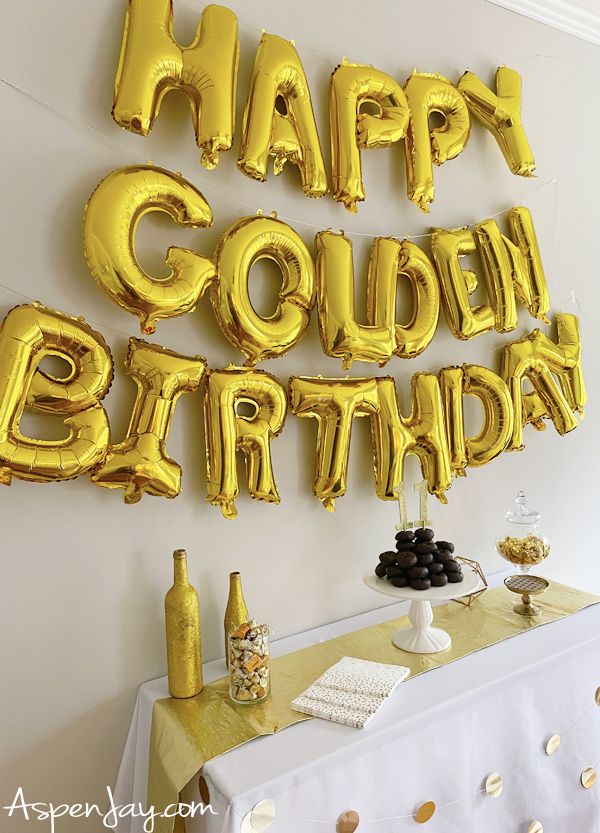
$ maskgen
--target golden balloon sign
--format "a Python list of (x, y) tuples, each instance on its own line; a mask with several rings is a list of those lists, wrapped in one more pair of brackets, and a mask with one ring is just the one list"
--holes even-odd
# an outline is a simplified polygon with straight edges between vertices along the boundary
[[(331, 146), (330, 189), (307, 76), (295, 43), (263, 31), (256, 53), (245, 105), (237, 164), (240, 172), (261, 183), (267, 179), (269, 159), (273, 159), (274, 175), (280, 174), (287, 163), (298, 169), (302, 191), (309, 197), (318, 198), (329, 192), (353, 214), (366, 195), (362, 172), (361, 155), (364, 150), (404, 145), (408, 199), (426, 212), (434, 198), (434, 167), (456, 158), (465, 149), (471, 132), (471, 116), (493, 135), (512, 174), (530, 177), (536, 165), (521, 118), (522, 86), (520, 74), (506, 66), (498, 67), (494, 91), (469, 70), (455, 83), (439, 74), (413, 71), (404, 84), (373, 66), (344, 60), (331, 72), (329, 141)], [(213, 3), (204, 9), (192, 44), (182, 48), (173, 34), (173, 0), (128, 0), (120, 58), (114, 86), (113, 119), (123, 128), (146, 137), (152, 131), (165, 94), (178, 89), (188, 97), (202, 166), (211, 171), (218, 165), (220, 153), (233, 147), (239, 53), (238, 24), (234, 12)], [(430, 115), (440, 116), (441, 124), (431, 128)]]
[[(287, 414), (316, 422), (313, 493), (329, 512), (346, 492), (349, 455), (354, 418), (365, 417), (370, 424), (374, 491), (381, 500), (396, 500), (408, 454), (417, 457), (429, 491), (444, 502), (453, 480), (509, 451), (523, 449), (526, 425), (541, 431), (549, 421), (560, 436), (575, 429), (586, 405), (579, 322), (574, 314), (554, 313), (555, 336), (538, 328), (502, 346), (496, 370), (475, 363), (445, 366), (436, 373), (417, 372), (402, 385), (394, 375), (329, 376), (294, 375), (286, 385), (257, 364), (289, 354), (305, 337), (314, 311), (322, 350), (348, 370), (355, 361), (383, 366), (424, 353), (443, 321), (454, 338), (468, 341), (492, 331), (505, 335), (514, 331), (524, 313), (548, 326), (551, 301), (531, 211), (522, 205), (508, 210), (505, 227), (490, 218), (469, 227), (432, 229), (427, 246), (389, 236), (372, 239), (364, 299), (357, 298), (353, 244), (344, 234), (322, 229), (310, 242), (274, 214), (241, 217), (222, 233), (214, 251), (172, 246), (166, 252), (167, 277), (154, 276), (142, 267), (135, 245), (139, 221), (149, 212), (163, 213), (184, 230), (211, 227), (214, 213), (204, 195), (180, 174), (151, 164), (126, 166), (107, 174), (92, 193), (84, 210), (83, 251), (93, 280), (109, 299), (140, 320), (142, 333), (152, 335), (161, 320), (192, 314), (206, 294), (220, 329), (244, 362), (214, 369), (203, 356), (184, 354), (131, 337), (124, 370), (138, 388), (125, 437), (113, 437), (102, 402), (112, 382), (113, 358), (102, 336), (82, 320), (35, 303), (10, 309), (0, 328), (0, 484), (10, 485), (13, 477), (36, 482), (58, 481), (86, 475), (101, 488), (119, 490), (128, 505), (146, 495), (175, 498), (181, 491), (182, 467), (168, 455), (167, 446), (175, 404), (184, 393), (204, 397), (207, 500), (229, 518), (235, 517), (240, 487), (239, 456), (244, 459), (247, 490), (254, 499), (280, 503), (271, 446), (284, 428)], [(521, 77), (509, 67), (498, 68), (494, 91), (469, 71), (456, 84), (439, 74), (414, 71), (405, 84), (374, 67), (343, 60), (330, 78), (330, 187), (305, 69), (294, 43), (264, 32), (255, 57), (241, 130), (238, 169), (256, 181), (266, 181), (271, 158), (275, 175), (287, 165), (297, 168), (303, 192), (313, 198), (328, 193), (353, 213), (366, 194), (361, 162), (362, 153), (375, 148), (404, 149), (408, 198), (426, 212), (434, 197), (434, 168), (464, 152), (475, 120), (491, 133), (512, 173), (530, 177), (536, 167), (522, 119)], [(122, 127), (145, 136), (153, 129), (164, 95), (177, 88), (188, 97), (202, 164), (210, 171), (233, 143), (239, 45), (236, 15), (222, 6), (206, 6), (192, 44), (183, 48), (174, 38), (172, 0), (128, 0), (122, 48), (116, 77), (113, 116)], [(248, 284), (252, 266), (264, 258), (275, 263), (282, 276), (274, 314), (263, 316), (252, 305)], [(58, 441), (26, 436), (20, 424), (25, 411), (61, 418), (67, 435)], [(465, 428), (465, 400), (475, 396), (484, 414), (479, 432), (469, 436)], [(410, 285), (409, 310), (398, 310), (397, 289), (400, 278)], [(42, 363), (46, 357), (61, 357), (67, 368), (63, 376), (51, 374)], [(478, 270), (464, 262), (477, 254)], [(432, 128), (432, 113), (442, 120)], [(479, 304), (471, 298), (479, 287)]]

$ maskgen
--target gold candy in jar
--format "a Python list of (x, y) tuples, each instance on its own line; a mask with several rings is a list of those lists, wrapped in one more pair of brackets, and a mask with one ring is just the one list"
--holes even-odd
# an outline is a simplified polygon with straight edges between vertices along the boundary
[(496, 548), (499, 554), (507, 561), (516, 566), (518, 573), (527, 573), (532, 567), (541, 563), (547, 558), (550, 552), (550, 544), (548, 540), (539, 530), (539, 525), (541, 517), (540, 513), (527, 507), (527, 501), (524, 491), (519, 491), (516, 497), (516, 509), (507, 511), (505, 515), (505, 527), (496, 540)]
[(524, 566), (532, 566), (540, 563), (548, 557), (550, 550), (550, 545), (544, 538), (533, 534), (529, 534), (523, 538), (519, 538), (508, 536), (502, 540), (499, 540), (496, 545), (498, 551), (505, 559), (513, 564)]
[(270, 629), (268, 625), (260, 625), (254, 619), (240, 625), (228, 634), (229, 668), (229, 692), (231, 700), (236, 703), (247, 704), (256, 703), (266, 699), (270, 693), (270, 656), (269, 641)]

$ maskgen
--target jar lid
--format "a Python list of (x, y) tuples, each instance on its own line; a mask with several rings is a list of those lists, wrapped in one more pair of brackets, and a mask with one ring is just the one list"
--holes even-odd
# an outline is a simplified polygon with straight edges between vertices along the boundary
[(505, 513), (505, 517), (509, 522), (519, 524), (535, 524), (539, 522), (541, 515), (537, 510), (527, 508), (527, 500), (524, 491), (520, 490), (515, 498), (516, 510), (509, 510)]

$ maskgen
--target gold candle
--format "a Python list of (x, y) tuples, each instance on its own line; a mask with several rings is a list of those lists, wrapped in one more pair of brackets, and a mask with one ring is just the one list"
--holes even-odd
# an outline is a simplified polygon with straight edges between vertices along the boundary
[(189, 584), (187, 568), (187, 555), (185, 550), (180, 549), (173, 552), (174, 566), (174, 584), (167, 593), (165, 599), (165, 613), (169, 691), (172, 697), (181, 698), (193, 697), (203, 689), (199, 602), (198, 592)]
[(249, 614), (243, 594), (241, 582), (241, 575), (238, 571), (230, 573), (230, 584), (229, 595), (224, 620), (225, 648), (225, 657), (228, 668), (229, 666), (229, 648), (228, 635), (230, 631), (237, 629), (240, 625), (249, 621)]

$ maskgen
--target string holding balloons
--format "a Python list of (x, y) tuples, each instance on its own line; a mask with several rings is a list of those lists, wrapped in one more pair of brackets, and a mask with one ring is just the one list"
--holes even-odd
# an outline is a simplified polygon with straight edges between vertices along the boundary
[[(515, 70), (501, 65), (496, 72), (495, 92), (472, 72), (466, 71), (456, 85), (440, 74), (414, 71), (403, 86), (393, 77), (369, 65), (344, 60), (333, 71), (330, 82), (330, 138), (332, 150), (332, 198), (354, 213), (365, 198), (360, 155), (366, 149), (389, 147), (404, 140), (408, 198), (425, 212), (434, 198), (433, 168), (453, 159), (465, 149), (471, 131), (471, 114), (493, 135), (513, 175), (532, 176), (536, 165), (522, 122), (522, 79)], [(239, 56), (238, 24), (236, 15), (226, 7), (210, 4), (204, 9), (192, 44), (182, 48), (173, 34), (173, 0), (128, 0), (120, 57), (114, 85), (113, 119), (123, 128), (145, 136), (153, 129), (165, 94), (178, 89), (188, 97), (202, 165), (210, 171), (218, 165), (219, 154), (233, 147)], [(238, 163), (239, 170), (256, 181), (265, 182), (270, 156), (277, 176), (288, 163), (298, 169), (302, 191), (311, 198), (322, 197), (329, 189), (309, 84), (294, 42), (263, 31), (255, 56), (244, 113)], [(430, 127), (430, 114), (441, 116), (442, 125)]]

